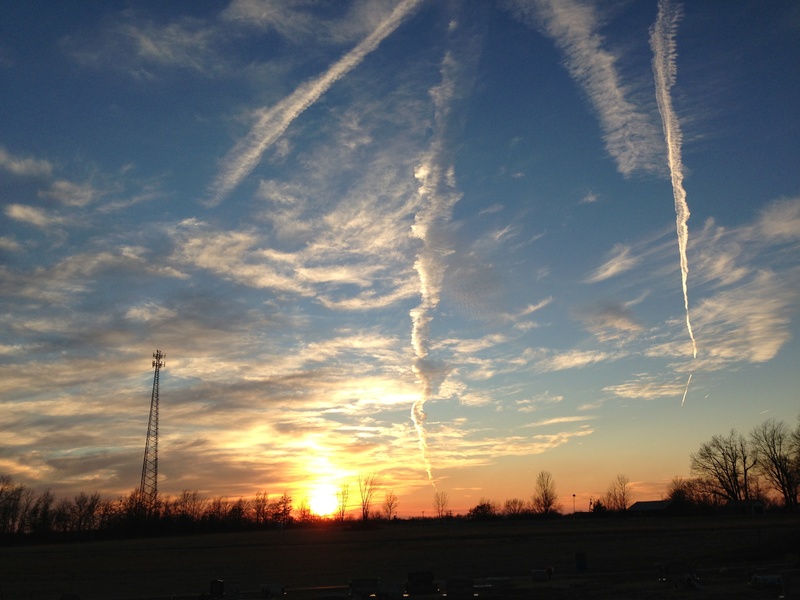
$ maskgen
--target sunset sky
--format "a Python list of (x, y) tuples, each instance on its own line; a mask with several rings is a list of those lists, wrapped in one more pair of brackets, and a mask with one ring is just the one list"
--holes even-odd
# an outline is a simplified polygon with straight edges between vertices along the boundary
[(399, 498), (400, 516), (432, 514), (434, 490), (448, 492), (450, 509), (463, 513), (482, 499), (530, 498), (538, 471), (551, 471), (564, 511), (585, 510), (619, 473), (629, 477), (635, 500), (659, 499), (674, 476), (689, 476), (689, 455), (712, 436), (734, 428), (744, 433), (767, 418), (798, 424), (800, 244), (800, 4), (793, 1), (611, 1), (269, 0), (51, 3), (3, 2), (0, 13), (0, 472), (29, 487), (62, 495), (97, 491), (107, 498), (128, 493), (139, 485), (157, 348), (166, 354), (160, 389), (159, 492), (173, 496), (188, 488), (210, 496), (292, 495), (295, 502), (331, 494), (340, 486), (374, 471)]

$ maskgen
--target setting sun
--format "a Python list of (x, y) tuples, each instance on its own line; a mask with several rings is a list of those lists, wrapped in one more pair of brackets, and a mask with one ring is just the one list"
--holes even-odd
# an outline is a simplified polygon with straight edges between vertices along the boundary
[(337, 506), (337, 502), (336, 489), (330, 485), (321, 485), (311, 490), (309, 505), (312, 512), (319, 516), (326, 516), (331, 515), (336, 512)]

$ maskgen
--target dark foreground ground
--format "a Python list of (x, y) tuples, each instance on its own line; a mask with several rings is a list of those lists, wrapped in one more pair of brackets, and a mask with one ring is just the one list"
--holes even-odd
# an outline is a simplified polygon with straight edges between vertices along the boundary
[[(70, 592), (85, 600), (103, 599), (188, 598), (210, 593), (212, 581), (223, 580), (226, 598), (258, 598), (266, 587), (286, 590), (286, 600), (299, 600), (346, 595), (348, 582), (360, 578), (380, 579), (383, 590), (400, 594), (410, 572), (431, 571), (443, 592), (453, 578), (472, 578), (478, 598), (558, 599), (563, 598), (777, 598), (783, 594), (780, 586), (771, 586), (769, 577), (787, 569), (800, 549), (800, 519), (796, 516), (785, 518), (762, 517), (729, 519), (635, 519), (474, 522), (399, 522), (381, 525), (374, 529), (301, 529), (171, 538), (0, 548), (0, 600), (58, 599)], [(699, 580), (693, 586), (660, 581), (657, 565), (672, 561), (687, 562)], [(752, 584), (752, 574), (760, 575), (761, 588)], [(552, 578), (548, 579), (543, 571), (552, 568)]]

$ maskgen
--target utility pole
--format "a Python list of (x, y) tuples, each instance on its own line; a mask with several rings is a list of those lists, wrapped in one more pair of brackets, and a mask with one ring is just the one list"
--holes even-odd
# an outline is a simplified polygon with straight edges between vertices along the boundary
[(155, 506), (158, 493), (157, 487), (158, 471), (158, 441), (159, 419), (159, 378), (160, 370), (164, 365), (162, 360), (166, 355), (159, 350), (154, 353), (152, 365), (155, 369), (151, 399), (150, 411), (139, 493), (139, 499), (140, 507), (148, 511), (152, 510)]

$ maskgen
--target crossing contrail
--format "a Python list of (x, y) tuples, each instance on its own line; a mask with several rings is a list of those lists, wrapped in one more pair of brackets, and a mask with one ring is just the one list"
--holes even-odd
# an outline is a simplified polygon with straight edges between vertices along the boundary
[(678, 22), (681, 16), (680, 7), (675, 7), (667, 0), (659, 0), (657, 21), (651, 29), (650, 44), (654, 54), (652, 63), (655, 80), (656, 98), (662, 121), (668, 154), (668, 160), (671, 177), (676, 215), (676, 225), (679, 249), (681, 275), (687, 328), (692, 344), (694, 359), (697, 355), (697, 347), (690, 319), (688, 295), (688, 263), (687, 256), (688, 228), (687, 224), (690, 214), (683, 185), (683, 169), (681, 153), (682, 135), (678, 119), (673, 110), (670, 92), (677, 76), (675, 38)]
[(272, 107), (263, 111), (260, 117), (248, 134), (233, 147), (223, 159), (221, 169), (211, 184), (208, 204), (213, 206), (219, 204), (258, 164), (266, 149), (278, 140), (295, 118), (315, 102), (339, 79), (348, 73), (354, 68), (387, 37), (397, 29), (422, 0), (403, 0), (395, 8), (389, 16), (368, 36), (320, 75), (302, 84), (291, 94)]

